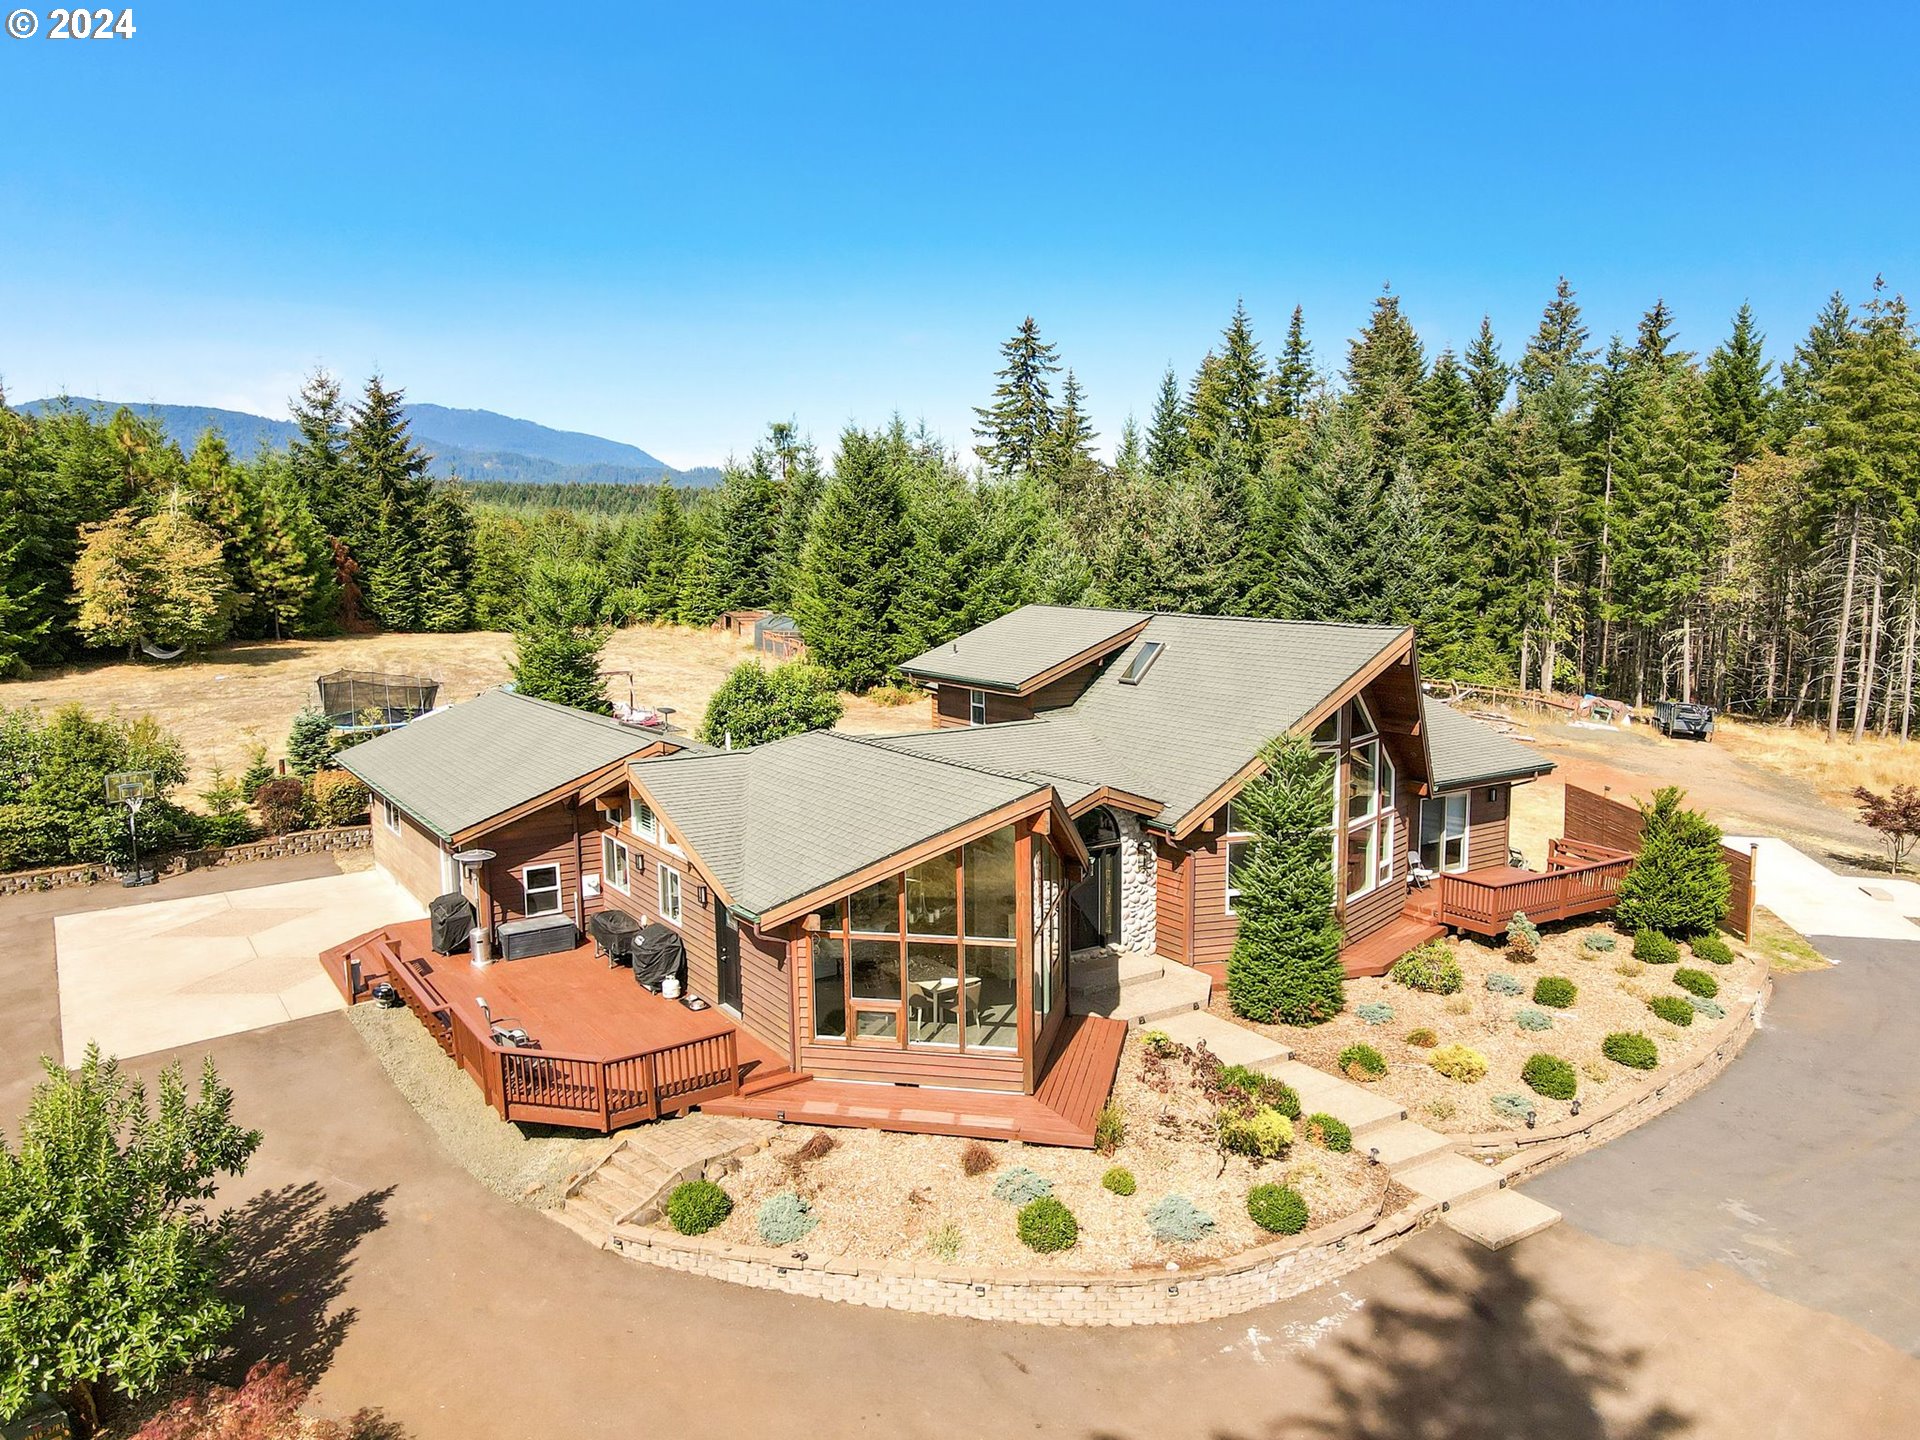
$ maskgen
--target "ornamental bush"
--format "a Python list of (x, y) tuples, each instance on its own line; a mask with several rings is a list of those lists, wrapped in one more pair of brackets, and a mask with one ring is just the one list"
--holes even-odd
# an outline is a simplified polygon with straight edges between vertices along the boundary
[(1305, 1228), (1309, 1219), (1308, 1205), (1298, 1192), (1287, 1186), (1265, 1182), (1252, 1188), (1247, 1196), (1247, 1211), (1254, 1224), (1271, 1233), (1289, 1235), (1297, 1234)]
[(1729, 912), (1731, 892), (1729, 872), (1722, 850), (1722, 832), (1701, 813), (1683, 808), (1684, 792), (1675, 786), (1657, 790), (1651, 803), (1641, 807), (1642, 827), (1639, 852), (1620, 885), (1616, 914), (1621, 924), (1631, 930), (1654, 929), (1673, 936), (1711, 935)]
[(1671, 995), (1658, 995), (1648, 1001), (1648, 1007), (1656, 1016), (1675, 1025), (1684, 1027), (1692, 1024), (1695, 1012), (1685, 999)]
[(972, 1178), (995, 1168), (997, 1161), (994, 1151), (983, 1143), (976, 1140), (968, 1143), (962, 1150), (960, 1162), (964, 1174)]
[(1713, 976), (1704, 971), (1682, 966), (1675, 971), (1672, 978), (1675, 984), (1692, 995), (1707, 999), (1717, 998), (1719, 988), (1718, 983)]
[(1544, 1011), (1527, 1007), (1523, 1007), (1515, 1012), (1514, 1019), (1519, 1028), (1531, 1032), (1538, 1032), (1550, 1029), (1552, 1025), (1552, 1018)]
[(832, 676), (821, 666), (803, 661), (769, 667), (756, 660), (746, 660), (733, 669), (714, 693), (705, 712), (699, 734), (701, 742), (717, 747), (730, 742), (734, 748), (744, 748), (811, 731), (829, 729), (842, 717), (842, 702)]
[(797, 1243), (819, 1223), (806, 1199), (792, 1192), (781, 1192), (769, 1196), (760, 1208), (756, 1218), (756, 1226), (762, 1238), (770, 1245), (781, 1246)]
[(316, 824), (325, 827), (344, 827), (364, 821), (369, 812), (370, 798), (367, 786), (345, 770), (326, 769), (315, 772), (309, 783), (313, 816)]
[(1695, 996), (1688, 996), (1688, 1002), (1696, 1012), (1715, 1020), (1726, 1017), (1726, 1010), (1716, 1000)]
[(681, 1183), (669, 1195), (666, 1205), (667, 1218), (673, 1229), (683, 1235), (693, 1236), (705, 1233), (721, 1223), (731, 1214), (732, 1198), (717, 1184), (703, 1179)]
[(1582, 943), (1584, 949), (1603, 954), (1616, 950), (1617, 941), (1615, 936), (1601, 931), (1594, 931), (1585, 936)]
[(1658, 1052), (1654, 1042), (1640, 1032), (1614, 1032), (1606, 1036), (1602, 1044), (1602, 1052), (1605, 1057), (1627, 1067), (1642, 1070), (1652, 1070), (1658, 1065)]
[(1342, 1072), (1355, 1079), (1374, 1080), (1387, 1073), (1387, 1064), (1379, 1052), (1371, 1046), (1363, 1043), (1357, 1043), (1346, 1047), (1339, 1053), (1337, 1063)]
[(1269, 1107), (1258, 1107), (1246, 1112), (1223, 1110), (1216, 1115), (1217, 1136), (1221, 1149), (1234, 1153), (1270, 1159), (1282, 1156), (1294, 1141), (1292, 1122), (1277, 1110)]
[(1635, 933), (1632, 952), (1635, 959), (1650, 964), (1673, 964), (1679, 961), (1679, 948), (1675, 941), (1656, 930), (1644, 929)]
[(1116, 1166), (1110, 1168), (1103, 1174), (1101, 1182), (1103, 1188), (1118, 1196), (1127, 1197), (1136, 1193), (1137, 1183), (1131, 1171), (1124, 1167)]
[(1102, 1106), (1096, 1118), (1095, 1149), (1103, 1155), (1111, 1156), (1124, 1139), (1126, 1130), (1125, 1111), (1117, 1100), (1109, 1098)]
[(1300, 1116), (1300, 1104), (1297, 1092), (1284, 1082), (1244, 1065), (1222, 1066), (1218, 1073), (1218, 1081), (1222, 1086), (1240, 1091), (1259, 1105), (1275, 1109), (1292, 1121)]
[(1013, 1204), (1024, 1206), (1035, 1200), (1051, 1196), (1053, 1183), (1025, 1166), (1017, 1166), (1004, 1172), (994, 1184), (992, 1192), (995, 1198)]
[(1522, 1095), (1509, 1093), (1493, 1096), (1490, 1102), (1490, 1108), (1501, 1117), (1515, 1122), (1522, 1123), (1535, 1114), (1537, 1108), (1532, 1100)]
[(1167, 1059), (1177, 1054), (1182, 1047), (1163, 1030), (1152, 1029), (1143, 1032), (1139, 1041), (1149, 1054), (1161, 1059)]
[(1525, 1063), (1522, 1073), (1523, 1082), (1540, 1095), (1559, 1100), (1570, 1100), (1576, 1092), (1578, 1081), (1577, 1072), (1568, 1061), (1552, 1055), (1537, 1052)]
[(1472, 1048), (1456, 1043), (1435, 1049), (1428, 1062), (1436, 1072), (1450, 1079), (1469, 1084), (1476, 1083), (1484, 1077), (1488, 1070), (1488, 1062), (1485, 1056)]
[(1505, 972), (1496, 971), (1487, 975), (1484, 982), (1486, 989), (1493, 993), (1512, 996), (1522, 994), (1526, 988), (1520, 979)]
[(1531, 997), (1534, 1003), (1556, 1009), (1566, 1009), (1573, 1005), (1577, 997), (1577, 987), (1568, 978), (1557, 976), (1542, 976), (1535, 984)]
[(1392, 1021), (1395, 1014), (1393, 1007), (1387, 1002), (1376, 1001), (1364, 1003), (1356, 1007), (1355, 1015), (1365, 1023), (1372, 1025), (1383, 1025)]
[(1394, 981), (1411, 989), (1434, 994), (1453, 994), (1461, 989), (1463, 982), (1461, 968), (1445, 941), (1437, 938), (1428, 941), (1399, 958), (1388, 973)]
[(1164, 1242), (1191, 1243), (1201, 1238), (1215, 1227), (1215, 1220), (1184, 1195), (1170, 1194), (1154, 1205), (1147, 1213), (1148, 1225), (1155, 1238)]
[(1517, 912), (1509, 921), (1506, 932), (1507, 952), (1510, 959), (1523, 963), (1530, 963), (1537, 958), (1540, 942), (1540, 930), (1523, 913)]
[(1409, 1032), (1405, 1038), (1405, 1043), (1414, 1048), (1430, 1049), (1438, 1043), (1438, 1037), (1432, 1029), (1425, 1027), (1419, 1027)]
[(1057, 1199), (1047, 1194), (1029, 1201), (1020, 1210), (1017, 1221), (1017, 1232), (1020, 1239), (1028, 1248), (1040, 1253), (1053, 1253), (1069, 1249), (1078, 1241), (1078, 1223), (1070, 1209)]
[(1304, 1124), (1304, 1132), (1309, 1140), (1334, 1153), (1349, 1153), (1352, 1147), (1352, 1131), (1347, 1123), (1329, 1114), (1317, 1112), (1307, 1118)]
[(1730, 965), (1736, 957), (1729, 946), (1718, 934), (1708, 934), (1695, 937), (1688, 944), (1695, 958), (1707, 961), (1716, 965)]

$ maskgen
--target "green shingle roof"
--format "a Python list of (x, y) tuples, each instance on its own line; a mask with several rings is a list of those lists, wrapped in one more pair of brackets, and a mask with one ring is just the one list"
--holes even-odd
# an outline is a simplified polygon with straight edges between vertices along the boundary
[(1431, 697), (1423, 697), (1423, 714), (1432, 769), (1431, 782), (1435, 790), (1455, 789), (1480, 782), (1541, 775), (1555, 768), (1555, 763), (1536, 750), (1513, 739)]
[(636, 753), (660, 738), (658, 734), (623, 726), (612, 720), (496, 688), (447, 709), (422, 716), (403, 727), (352, 747), (340, 756), (340, 764), (425, 827), (444, 839)]
[(900, 670), (917, 678), (943, 680), (992, 689), (1014, 690), (1057, 665), (1112, 640), (1149, 617), (1139, 612), (1029, 604), (903, 663)]
[(1046, 788), (1044, 783), (956, 763), (940, 763), (854, 736), (815, 731), (744, 750), (658, 757), (634, 762), (632, 774), (739, 910), (755, 916)]

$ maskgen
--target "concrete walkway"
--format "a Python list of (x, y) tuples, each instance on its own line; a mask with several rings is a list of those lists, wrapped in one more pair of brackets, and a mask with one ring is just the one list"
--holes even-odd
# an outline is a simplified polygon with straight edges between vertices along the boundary
[(1758, 901), (1802, 935), (1920, 942), (1920, 885), (1911, 880), (1887, 877), (1846, 875), (1835, 872), (1783, 840), (1767, 837), (1727, 837), (1725, 843), (1736, 849), (1758, 848)]

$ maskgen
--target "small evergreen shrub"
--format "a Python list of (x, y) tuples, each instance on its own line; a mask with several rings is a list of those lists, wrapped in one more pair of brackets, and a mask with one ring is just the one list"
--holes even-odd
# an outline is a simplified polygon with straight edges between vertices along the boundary
[(1526, 987), (1520, 979), (1505, 972), (1495, 971), (1485, 977), (1485, 986), (1488, 991), (1499, 995), (1515, 996), (1523, 993)]
[(1695, 996), (1688, 996), (1688, 1003), (1696, 1012), (1716, 1020), (1724, 1017), (1727, 1012), (1716, 1000)]
[(1616, 936), (1600, 931), (1594, 931), (1585, 936), (1582, 943), (1584, 949), (1601, 954), (1613, 952), (1617, 946)]
[(682, 1183), (671, 1192), (666, 1203), (666, 1215), (673, 1229), (683, 1235), (693, 1236), (705, 1233), (724, 1221), (732, 1211), (732, 1199), (719, 1185), (703, 1179)]
[(1363, 1042), (1345, 1047), (1338, 1055), (1338, 1063), (1340, 1070), (1351, 1078), (1369, 1081), (1385, 1075), (1388, 1068), (1385, 1060), (1377, 1050)]
[(1731, 965), (1735, 957), (1733, 951), (1718, 934), (1705, 934), (1692, 939), (1689, 946), (1694, 957), (1718, 965)]
[(1355, 1015), (1369, 1025), (1385, 1025), (1393, 1020), (1395, 1013), (1391, 1004), (1381, 1001), (1363, 1003), (1355, 1008)]
[(1544, 1053), (1536, 1053), (1525, 1063), (1522, 1073), (1523, 1082), (1540, 1095), (1557, 1100), (1570, 1100), (1576, 1092), (1578, 1083), (1577, 1073), (1572, 1065), (1564, 1059)]
[(1126, 1119), (1124, 1110), (1118, 1101), (1110, 1098), (1102, 1106), (1096, 1119), (1095, 1140), (1095, 1149), (1103, 1155), (1111, 1156), (1123, 1141), (1126, 1130)]
[(1535, 984), (1531, 997), (1534, 1003), (1556, 1009), (1565, 1009), (1571, 1007), (1577, 998), (1577, 988), (1572, 981), (1560, 976), (1542, 976)]
[(1038, 1199), (1050, 1197), (1053, 1187), (1052, 1182), (1025, 1166), (1017, 1166), (1001, 1174), (992, 1191), (994, 1198), (1017, 1205), (1024, 1206)]
[(1165, 1032), (1160, 1030), (1147, 1030), (1140, 1036), (1140, 1042), (1150, 1055), (1163, 1059), (1172, 1058), (1182, 1047)]
[(1677, 986), (1695, 996), (1706, 999), (1713, 999), (1717, 997), (1719, 989), (1718, 983), (1713, 976), (1703, 971), (1687, 967), (1682, 967), (1675, 970), (1672, 979)]
[(1409, 1032), (1405, 1038), (1405, 1043), (1414, 1048), (1430, 1049), (1438, 1043), (1437, 1035), (1432, 1029), (1425, 1027), (1420, 1027)]
[(1447, 1078), (1469, 1084), (1475, 1083), (1484, 1078), (1488, 1070), (1488, 1060), (1481, 1053), (1461, 1044), (1453, 1043), (1436, 1049), (1429, 1058), (1429, 1063), (1436, 1072)]
[(1021, 1241), (1030, 1249), (1040, 1253), (1054, 1253), (1071, 1248), (1078, 1241), (1078, 1222), (1069, 1208), (1056, 1198), (1046, 1194), (1027, 1202), (1020, 1210), (1017, 1221), (1017, 1232)]
[(1438, 1120), (1450, 1120), (1457, 1114), (1457, 1106), (1452, 1099), (1442, 1096), (1429, 1101), (1424, 1108), (1427, 1114)]
[(1524, 1007), (1515, 1012), (1514, 1019), (1517, 1026), (1523, 1030), (1531, 1032), (1538, 1032), (1550, 1029), (1552, 1025), (1552, 1019), (1545, 1011)]
[(1720, 830), (1702, 815), (1682, 807), (1683, 792), (1676, 787), (1662, 787), (1643, 809), (1639, 852), (1621, 882), (1616, 910), (1620, 924), (1631, 931), (1657, 930), (1673, 936), (1711, 935), (1730, 910), (1731, 888)]
[(1683, 1027), (1692, 1025), (1695, 1012), (1685, 999), (1671, 995), (1658, 995), (1648, 1001), (1648, 1008), (1658, 1017), (1672, 1024)]
[(1461, 989), (1463, 982), (1462, 971), (1445, 940), (1435, 939), (1426, 942), (1398, 959), (1389, 972), (1392, 980), (1411, 989), (1434, 994), (1453, 994)]
[(1633, 1069), (1652, 1070), (1658, 1065), (1658, 1053), (1655, 1044), (1650, 1038), (1639, 1032), (1614, 1032), (1605, 1037), (1601, 1052), (1610, 1060)]
[(1503, 1119), (1522, 1124), (1531, 1116), (1536, 1113), (1536, 1107), (1530, 1098), (1516, 1094), (1501, 1094), (1493, 1097), (1490, 1102), (1490, 1108)]
[(1294, 1141), (1292, 1122), (1277, 1110), (1267, 1107), (1258, 1107), (1246, 1112), (1220, 1111), (1216, 1118), (1218, 1141), (1222, 1149), (1234, 1153), (1270, 1159), (1282, 1156)]
[(945, 1263), (950, 1263), (959, 1257), (963, 1243), (963, 1235), (959, 1225), (948, 1221), (930, 1231), (926, 1241), (927, 1249), (937, 1259)]
[(1307, 1225), (1309, 1218), (1308, 1206), (1298, 1192), (1284, 1185), (1265, 1183), (1252, 1187), (1247, 1198), (1247, 1210), (1250, 1218), (1262, 1229), (1271, 1233), (1289, 1235), (1300, 1233)]
[(997, 1163), (995, 1154), (991, 1148), (979, 1141), (970, 1141), (962, 1150), (960, 1162), (964, 1174), (970, 1177), (976, 1177), (993, 1169)]
[(1351, 1151), (1353, 1138), (1351, 1128), (1346, 1122), (1328, 1114), (1316, 1112), (1304, 1121), (1304, 1131), (1308, 1139), (1333, 1153), (1347, 1153)]
[(1148, 1225), (1155, 1238), (1163, 1242), (1190, 1243), (1196, 1241), (1213, 1229), (1216, 1223), (1212, 1216), (1197, 1208), (1189, 1198), (1179, 1194), (1170, 1194), (1155, 1204), (1147, 1213)]
[(1506, 932), (1507, 952), (1510, 959), (1523, 963), (1530, 963), (1537, 958), (1540, 944), (1540, 931), (1523, 913), (1516, 912), (1509, 922)]
[[(316, 824), (327, 827), (343, 827), (363, 822), (369, 813), (370, 797), (367, 787), (354, 776), (344, 770), (325, 769), (314, 772), (309, 782), (313, 815)], [(262, 784), (270, 782), (273, 777), (269, 774)]]
[(1635, 933), (1632, 952), (1635, 959), (1650, 964), (1676, 964), (1680, 958), (1678, 944), (1666, 935), (1652, 929), (1644, 929)]
[(1103, 1175), (1101, 1182), (1103, 1188), (1118, 1196), (1127, 1197), (1136, 1193), (1137, 1183), (1131, 1171), (1121, 1166), (1110, 1167)]
[(818, 1223), (807, 1200), (792, 1192), (781, 1192), (770, 1196), (763, 1203), (755, 1220), (760, 1236), (770, 1245), (783, 1246), (796, 1243), (812, 1230)]
[(1291, 1120), (1299, 1118), (1300, 1104), (1297, 1092), (1284, 1082), (1244, 1065), (1222, 1066), (1217, 1079), (1223, 1086), (1237, 1090), (1259, 1105), (1275, 1109)]

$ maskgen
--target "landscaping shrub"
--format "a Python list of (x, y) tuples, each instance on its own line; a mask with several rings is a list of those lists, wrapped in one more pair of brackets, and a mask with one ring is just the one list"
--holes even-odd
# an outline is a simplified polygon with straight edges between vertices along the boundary
[(287, 756), (290, 769), (298, 776), (312, 775), (327, 765), (337, 749), (335, 733), (328, 717), (317, 709), (305, 708), (296, 714), (287, 740)]
[(1577, 1072), (1568, 1061), (1552, 1055), (1537, 1052), (1525, 1063), (1522, 1073), (1523, 1082), (1540, 1095), (1559, 1100), (1570, 1100), (1576, 1092), (1578, 1081)]
[(1213, 1217), (1197, 1208), (1189, 1198), (1179, 1194), (1170, 1194), (1155, 1204), (1147, 1213), (1148, 1225), (1155, 1238), (1164, 1242), (1191, 1243), (1201, 1238), (1216, 1226)]
[(1519, 1028), (1531, 1032), (1538, 1032), (1550, 1029), (1552, 1025), (1552, 1019), (1546, 1012), (1536, 1009), (1523, 1007), (1515, 1012), (1514, 1019)]
[(223, 848), (244, 843), (256, 837), (256, 830), (250, 817), (242, 810), (196, 817), (194, 843), (203, 848)]
[(1671, 995), (1658, 995), (1648, 1001), (1648, 1007), (1656, 1016), (1675, 1025), (1684, 1027), (1692, 1024), (1695, 1012), (1685, 999)]
[(1639, 852), (1620, 884), (1616, 913), (1621, 926), (1637, 932), (1648, 928), (1675, 936), (1711, 935), (1730, 911), (1730, 876), (1721, 847), (1722, 832), (1702, 814), (1682, 807), (1684, 793), (1675, 786), (1656, 790), (1652, 803), (1641, 806), (1642, 826)]
[(1352, 1131), (1347, 1123), (1329, 1114), (1316, 1112), (1304, 1121), (1304, 1131), (1308, 1139), (1333, 1153), (1349, 1153), (1352, 1148)]
[(1658, 1052), (1654, 1042), (1640, 1032), (1614, 1032), (1606, 1036), (1602, 1044), (1602, 1052), (1607, 1058), (1627, 1067), (1642, 1070), (1652, 1070), (1658, 1065)]
[(1136, 1193), (1137, 1183), (1131, 1171), (1124, 1167), (1116, 1166), (1110, 1168), (1103, 1174), (1101, 1182), (1103, 1188), (1118, 1196), (1131, 1196)]
[(1053, 1183), (1025, 1166), (1016, 1166), (1002, 1174), (993, 1187), (992, 1193), (996, 1199), (1022, 1206), (1051, 1195)]
[(1437, 1035), (1432, 1029), (1425, 1027), (1419, 1027), (1409, 1032), (1405, 1038), (1405, 1043), (1412, 1047), (1419, 1048), (1431, 1048), (1438, 1043)]
[(1223, 1110), (1216, 1115), (1217, 1136), (1221, 1149), (1234, 1153), (1270, 1159), (1281, 1156), (1294, 1141), (1292, 1122), (1277, 1110), (1269, 1107), (1258, 1107), (1246, 1112)]
[(1057, 1199), (1048, 1195), (1033, 1199), (1024, 1205), (1017, 1216), (1017, 1231), (1020, 1239), (1028, 1248), (1040, 1253), (1052, 1253), (1069, 1249), (1078, 1241), (1078, 1222), (1069, 1208)]
[(269, 835), (286, 834), (304, 827), (307, 817), (307, 798), (303, 784), (298, 778), (287, 777), (270, 780), (256, 790), (253, 803), (259, 814), (262, 827)]
[(1631, 979), (1644, 973), (1646, 966), (1640, 961), (1629, 958), (1618, 963), (1615, 968), (1615, 973), (1624, 978)]
[(1672, 979), (1677, 986), (1693, 995), (1707, 999), (1717, 998), (1719, 988), (1718, 983), (1713, 976), (1703, 971), (1682, 966), (1674, 972)]
[(1597, 1083), (1604, 1083), (1612, 1077), (1612, 1072), (1598, 1060), (1589, 1059), (1581, 1062), (1580, 1069), (1588, 1078), (1593, 1080)]
[(724, 1221), (732, 1211), (732, 1199), (718, 1184), (702, 1179), (679, 1184), (669, 1195), (666, 1205), (666, 1214), (672, 1228), (681, 1234), (691, 1236), (705, 1233)]
[(1556, 1009), (1565, 1009), (1571, 1007), (1577, 998), (1577, 988), (1573, 982), (1561, 976), (1542, 976), (1535, 984), (1531, 997), (1534, 1003)]
[(1287, 1235), (1297, 1234), (1305, 1228), (1309, 1219), (1308, 1205), (1298, 1192), (1284, 1185), (1265, 1183), (1252, 1187), (1247, 1198), (1247, 1213), (1258, 1227), (1271, 1233)]
[(1635, 933), (1632, 951), (1634, 958), (1648, 964), (1673, 964), (1679, 961), (1679, 948), (1675, 941), (1658, 931), (1650, 929), (1643, 929)]
[(1522, 1123), (1536, 1113), (1536, 1106), (1529, 1098), (1516, 1094), (1501, 1094), (1493, 1097), (1490, 1102), (1490, 1107), (1503, 1118)]
[(1258, 1104), (1275, 1109), (1292, 1121), (1300, 1116), (1300, 1104), (1297, 1092), (1284, 1082), (1244, 1065), (1222, 1066), (1217, 1078), (1222, 1087), (1239, 1091)]
[(1140, 1036), (1140, 1042), (1150, 1055), (1163, 1059), (1172, 1058), (1182, 1047), (1165, 1032), (1160, 1030), (1147, 1030)]
[(1727, 1012), (1716, 1000), (1695, 996), (1688, 996), (1688, 1003), (1697, 1013), (1705, 1015), (1711, 1019), (1723, 1019)]
[(1511, 996), (1523, 993), (1526, 987), (1520, 979), (1505, 972), (1495, 971), (1485, 977), (1485, 987), (1492, 993)]
[(1339, 956), (1342, 932), (1333, 910), (1335, 897), (1331, 834), (1326, 820), (1333, 808), (1334, 767), (1302, 735), (1280, 735), (1262, 750), (1263, 772), (1247, 783), (1234, 800), (1236, 822), (1255, 837), (1236, 872), (1238, 929), (1227, 963), (1227, 993), (1234, 1014), (1257, 1021), (1300, 1025), (1321, 1023), (1337, 1015), (1344, 1006), (1344, 973)]
[(768, 1197), (761, 1206), (756, 1218), (757, 1228), (762, 1238), (770, 1245), (783, 1246), (796, 1243), (812, 1230), (818, 1223), (807, 1200), (792, 1192), (779, 1192)]
[(1612, 953), (1617, 947), (1617, 937), (1604, 932), (1594, 931), (1585, 936), (1582, 943), (1584, 949), (1599, 953)]
[(978, 1176), (994, 1168), (997, 1162), (995, 1154), (991, 1148), (979, 1141), (970, 1141), (963, 1149), (960, 1162), (963, 1173), (970, 1177)]
[(1118, 1101), (1110, 1098), (1102, 1106), (1097, 1116), (1095, 1134), (1095, 1148), (1101, 1154), (1111, 1156), (1123, 1141), (1126, 1129), (1126, 1119), (1124, 1110)]
[(1695, 958), (1707, 961), (1716, 965), (1730, 965), (1736, 957), (1729, 946), (1717, 933), (1698, 936), (1691, 940), (1689, 946)]
[(1454, 1043), (1435, 1049), (1428, 1062), (1436, 1072), (1450, 1079), (1469, 1084), (1476, 1083), (1487, 1075), (1488, 1061), (1482, 1053), (1460, 1044)]
[[(835, 1148), (838, 1140), (827, 1130), (816, 1130), (797, 1150), (793, 1158), (801, 1163), (809, 1163), (825, 1157)], [(993, 1162), (991, 1152), (976, 1143), (974, 1147), (986, 1152), (986, 1168), (990, 1168)], [(968, 1169), (968, 1174), (979, 1173)]]
[(1449, 1120), (1457, 1114), (1457, 1107), (1454, 1101), (1446, 1097), (1438, 1097), (1428, 1102), (1424, 1108), (1427, 1114), (1438, 1120)]
[(1387, 1002), (1378, 1001), (1364, 1003), (1356, 1007), (1355, 1015), (1364, 1022), (1371, 1025), (1383, 1025), (1392, 1021), (1395, 1014), (1393, 1007)]
[(959, 1225), (948, 1221), (929, 1232), (926, 1242), (929, 1252), (942, 1262), (950, 1263), (959, 1257), (963, 1243), (963, 1235)]
[(1363, 1043), (1346, 1046), (1339, 1054), (1337, 1063), (1341, 1071), (1352, 1078), (1363, 1080), (1374, 1080), (1387, 1073), (1387, 1063), (1376, 1049)]
[(1507, 953), (1510, 959), (1523, 963), (1530, 963), (1537, 958), (1540, 942), (1540, 931), (1523, 913), (1517, 913), (1510, 920), (1506, 931)]
[(1432, 939), (1397, 959), (1389, 973), (1394, 982), (1419, 991), (1436, 994), (1453, 994), (1461, 989), (1463, 982), (1462, 972), (1447, 943), (1440, 939)]
[(315, 772), (309, 782), (313, 817), (316, 824), (325, 827), (344, 827), (362, 822), (369, 814), (370, 796), (366, 786), (346, 770), (326, 769)]
[(733, 748), (743, 748), (814, 730), (830, 729), (842, 716), (842, 703), (833, 677), (821, 666), (803, 661), (769, 667), (750, 659), (732, 669), (710, 698), (697, 737), (704, 743), (717, 747), (730, 743)]

